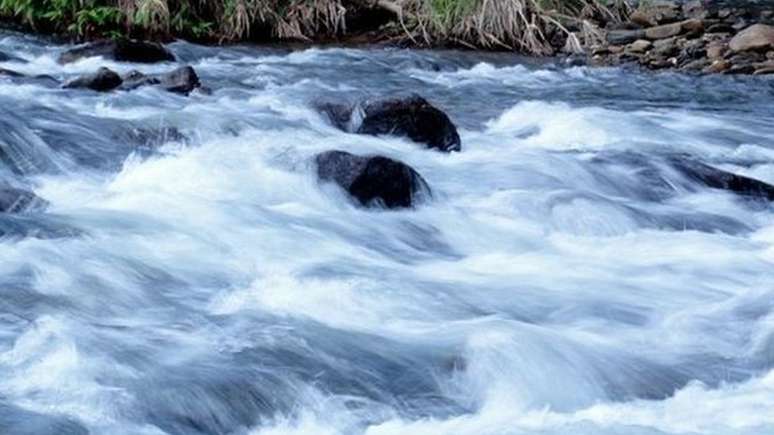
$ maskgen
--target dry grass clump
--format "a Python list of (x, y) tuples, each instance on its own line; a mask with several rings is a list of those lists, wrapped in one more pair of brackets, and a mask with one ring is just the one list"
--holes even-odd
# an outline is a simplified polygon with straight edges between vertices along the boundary
[(600, 0), (399, 0), (395, 3), (402, 8), (402, 19), (412, 38), (418, 39), (429, 45), (452, 42), (475, 47), (513, 49), (526, 53), (538, 55), (554, 54), (557, 34), (566, 41), (569, 51), (577, 50), (582, 45), (601, 35), (596, 24), (602, 21), (622, 22), (629, 12), (626, 3), (621, 0), (614, 0), (604, 3)]
[(179, 36), (213, 40), (280, 39), (309, 40), (347, 34), (347, 18), (368, 16), (360, 12), (379, 10), (391, 17), (392, 25), (379, 21), (354, 23), (356, 28), (374, 30), (383, 38), (403, 37), (418, 45), (458, 44), (475, 48), (510, 49), (537, 55), (554, 54), (558, 45), (564, 45), (566, 50), (577, 51), (598, 41), (603, 35), (597, 23), (624, 21), (628, 12), (625, 0), (0, 0), (0, 15), (13, 18), (35, 29), (44, 29), (85, 38), (100, 36), (125, 36), (161, 38)]

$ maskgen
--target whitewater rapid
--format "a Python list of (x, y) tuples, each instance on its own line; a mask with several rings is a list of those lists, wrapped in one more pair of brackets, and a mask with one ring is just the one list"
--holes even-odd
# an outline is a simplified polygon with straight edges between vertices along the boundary
[[(771, 204), (694, 184), (662, 185), (654, 175), (667, 169), (642, 163), (666, 153), (684, 153), (720, 168), (774, 184), (774, 81), (763, 78), (709, 77), (565, 66), (499, 54), (359, 48), (205, 47), (179, 42), (169, 45), (181, 63), (192, 64), (213, 94), (174, 95), (155, 88), (100, 94), (0, 76), (0, 180), (29, 188), (50, 204), (43, 210), (0, 218), (0, 434), (428, 434), (774, 434), (774, 213)], [(314, 109), (316, 100), (344, 101), (414, 91), (446, 111), (459, 128), (464, 151), (450, 154), (429, 151), (403, 138), (360, 136), (339, 131)], [(388, 211), (359, 208), (337, 187), (318, 183), (311, 160), (316, 153), (332, 149), (383, 154), (410, 164), (428, 181), (434, 196), (415, 209)], [(93, 58), (62, 66), (55, 59), (67, 46), (19, 34), (3, 34), (0, 49), (25, 59), (0, 63), (0, 67), (64, 80), (106, 66), (117, 71), (164, 72), (175, 65), (134, 65)]]

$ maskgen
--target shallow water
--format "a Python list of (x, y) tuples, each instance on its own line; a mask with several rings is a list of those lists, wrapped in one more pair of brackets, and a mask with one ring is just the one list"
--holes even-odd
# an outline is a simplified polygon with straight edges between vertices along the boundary
[[(368, 49), (211, 48), (175, 42), (171, 47), (181, 61), (193, 65), (214, 94), (183, 97), (147, 87), (131, 93), (99, 94), (0, 77), (0, 180), (30, 189), (50, 203), (47, 210), (0, 218), (0, 433), (59, 434), (678, 434), (770, 434), (774, 432), (774, 218), (770, 204), (703, 187), (668, 170), (659, 157), (683, 152), (720, 168), (774, 183), (774, 81), (762, 78), (700, 77), (524, 62), (507, 55)], [(312, 108), (317, 100), (345, 100), (415, 91), (447, 111), (460, 128), (464, 152), (450, 155), (428, 151), (402, 138), (357, 136), (336, 130)], [(330, 148), (388, 155), (414, 166), (430, 184), (434, 197), (414, 210), (386, 211), (359, 209), (339, 189), (316, 182), (311, 157)], [(138, 66), (91, 59), (61, 67), (54, 60), (65, 47), (14, 34), (0, 36), (0, 49), (30, 62), (0, 62), (0, 67), (67, 79), (105, 65), (117, 70), (166, 71), (173, 65)], [(174, 127), (183, 135), (157, 133)]]

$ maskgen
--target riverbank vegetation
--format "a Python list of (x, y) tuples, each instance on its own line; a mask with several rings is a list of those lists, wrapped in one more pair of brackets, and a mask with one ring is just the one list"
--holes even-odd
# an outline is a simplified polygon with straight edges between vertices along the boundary
[(256, 41), (289, 40), (315, 41), (352, 39), (358, 36), (369, 42), (390, 41), (416, 46), (461, 45), (475, 48), (508, 49), (539, 55), (552, 54), (558, 45), (568, 45), (570, 49), (600, 36), (595, 29), (600, 22), (619, 22), (629, 13), (625, 0), (0, 0), (0, 14), (6, 22), (18, 24), (35, 31), (60, 34), (80, 40), (102, 37), (135, 37), (161, 39), (177, 37), (214, 42), (251, 40)]

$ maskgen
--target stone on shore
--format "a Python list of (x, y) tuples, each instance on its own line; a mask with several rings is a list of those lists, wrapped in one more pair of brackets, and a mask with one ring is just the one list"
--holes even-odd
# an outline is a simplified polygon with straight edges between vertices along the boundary
[(765, 51), (774, 48), (774, 27), (762, 24), (755, 24), (738, 33), (733, 37), (729, 43), (729, 47), (732, 52), (757, 51)]
[(624, 45), (629, 44), (641, 39), (645, 39), (645, 31), (641, 30), (615, 30), (607, 33), (606, 39), (608, 43), (616, 45)]
[(637, 40), (627, 46), (627, 51), (633, 53), (643, 53), (650, 49), (653, 45), (651, 41), (645, 40)]

